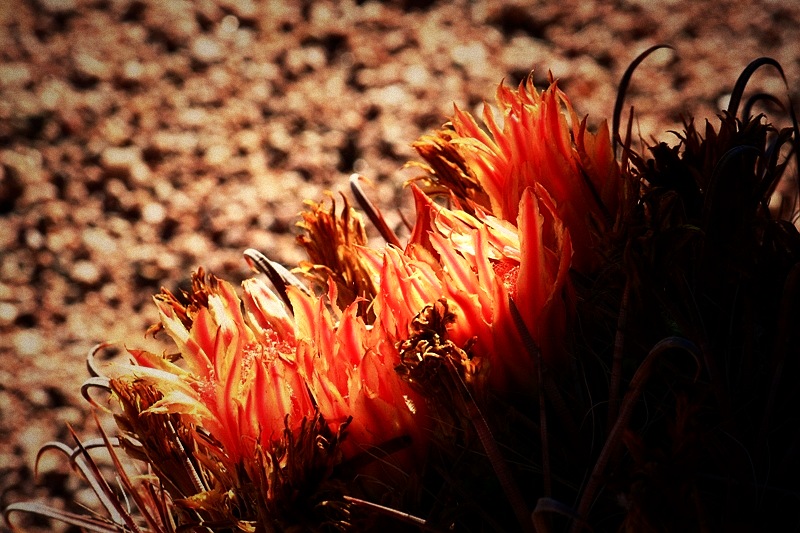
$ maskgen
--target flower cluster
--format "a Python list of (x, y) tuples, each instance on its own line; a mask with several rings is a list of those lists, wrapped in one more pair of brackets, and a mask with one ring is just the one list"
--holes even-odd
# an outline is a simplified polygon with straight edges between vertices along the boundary
[[(679, 147), (651, 145), (652, 160), (632, 151), (630, 139), (620, 140), (625, 156), (618, 163), (606, 121), (593, 134), (554, 80), (538, 91), (529, 77), (515, 89), (500, 85), (496, 96), (501, 125), (487, 104), (482, 123), (456, 107), (451, 122), (414, 143), (424, 173), (408, 183), (417, 216), (405, 243), (396, 237), (357, 188), (357, 198), (389, 242), (382, 248), (370, 248), (361, 215), (344, 199), (343, 209), (308, 201), (298, 240), (309, 256), (291, 273), (252, 249), (245, 252), (255, 269), (270, 278), (272, 289), (259, 277), (244, 280), (241, 290), (200, 269), (180, 297), (165, 289), (155, 299), (161, 321), (150, 332), (168, 334), (178, 351), (159, 355), (135, 349), (101, 384), (116, 398), (119, 444), (151, 471), (137, 483), (123, 473), (110, 438), (105, 440), (139, 515), (122, 506), (95, 468), (85, 469), (111, 518), (104, 520), (49, 512), (70, 523), (100, 531), (128, 530), (173, 531), (200, 528), (217, 531), (359, 530), (384, 526), (452, 530), (476, 524), (497, 529), (552, 530), (556, 518), (565, 516), (574, 531), (609, 519), (622, 529), (647, 530), (666, 520), (678, 530), (734, 508), (750, 494), (714, 484), (726, 475), (750, 480), (734, 442), (768, 466), (780, 457), (787, 473), (800, 469), (795, 456), (768, 440), (775, 432), (800, 440), (790, 428), (797, 396), (781, 385), (782, 368), (797, 370), (790, 346), (789, 318), (796, 317), (800, 233), (768, 204), (787, 166), (778, 160), (783, 146), (797, 137), (797, 125), (779, 132), (759, 117), (736, 118), (735, 108), (722, 115), (719, 131), (707, 125), (705, 138), (688, 121)], [(645, 384), (666, 400), (631, 425)], [(657, 486), (680, 512), (666, 517), (652, 500)], [(788, 493), (792, 476), (774, 476), (775, 493)], [(691, 354), (687, 359), (659, 366), (666, 354)], [(735, 357), (752, 372), (731, 377)], [(94, 465), (81, 443), (70, 455)], [(724, 503), (705, 497), (713, 492), (730, 495)], [(722, 187), (723, 176), (729, 176), (736, 187)], [(23, 504), (8, 509), (43, 512)], [(758, 426), (755, 440), (743, 435)]]
[[(539, 94), (529, 81), (514, 91), (501, 87), (497, 99), (506, 121), (503, 131), (486, 115), (491, 136), (483, 133), (469, 114), (457, 110), (450, 129), (415, 145), (429, 163), (423, 188), (411, 183), (418, 217), (405, 246), (369, 250), (360, 216), (346, 202), (341, 212), (311, 202), (303, 216), (300, 242), (310, 257), (299, 269), (313, 286), (278, 282), (282, 298), (256, 277), (243, 282), (241, 299), (230, 284), (200, 271), (193, 276), (192, 290), (180, 298), (165, 290), (155, 298), (161, 319), (154, 332), (165, 330), (179, 349), (174, 357), (132, 350), (133, 364), (118, 366), (111, 387), (118, 396), (131, 396), (144, 389), (158, 398), (130, 416), (176, 415), (190, 442), (181, 445), (202, 464), (215, 464), (202, 488), (205, 492), (242, 492), (247, 485), (257, 487), (253, 500), (266, 502), (261, 511), (235, 520), (255, 523), (274, 508), (299, 505), (260, 479), (266, 463), (270, 472), (308, 468), (297, 477), (322, 483), (349, 470), (378, 484), (406, 482), (396, 500), (421, 478), (431, 437), (438, 441), (456, 438), (443, 423), (458, 424), (469, 432), (468, 408), (440, 409), (443, 391), (413, 369), (437, 359), (439, 371), (459, 381), (445, 393), (477, 398), (531, 395), (537, 386), (537, 356), (553, 369), (564, 368), (567, 360), (566, 333), (573, 306), (568, 272), (575, 256), (584, 270), (597, 261), (590, 248), (589, 218), (602, 225), (614, 203), (604, 204), (620, 171), (612, 156), (607, 128), (596, 136), (587, 132), (585, 121), (579, 124), (568, 100), (555, 83)], [(312, 421), (317, 421), (318, 438), (330, 444), (322, 473), (318, 461), (273, 452)], [(436, 203), (435, 181), (458, 180), (470, 192), (452, 196), (452, 208)], [(422, 316), (441, 305), (439, 326), (420, 326)], [(440, 178), (435, 167), (471, 169), (463, 175)], [(387, 498), (373, 487), (356, 495)], [(435, 331), (437, 341), (423, 340), (427, 330)], [(603, 195), (584, 200), (589, 190), (600, 190)], [(278, 517), (283, 521), (296, 514), (281, 512)], [(406, 474), (387, 473), (393, 466)]]

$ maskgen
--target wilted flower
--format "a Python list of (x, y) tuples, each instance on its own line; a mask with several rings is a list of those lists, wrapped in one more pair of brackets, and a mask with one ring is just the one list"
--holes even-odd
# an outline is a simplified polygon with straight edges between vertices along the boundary
[(328, 285), (328, 280), (332, 280), (337, 286), (337, 303), (339, 307), (344, 308), (358, 299), (369, 301), (374, 297), (376, 291), (372, 277), (373, 273), (369, 268), (369, 263), (362, 259), (360, 249), (367, 245), (367, 237), (361, 215), (351, 208), (346, 198), (341, 212), (337, 216), (335, 200), (332, 196), (330, 209), (325, 209), (323, 204), (306, 200), (306, 209), (301, 215), (303, 220), (297, 224), (305, 233), (297, 237), (297, 242), (305, 249), (309, 259), (300, 263), (299, 268), (305, 276), (322, 288)]

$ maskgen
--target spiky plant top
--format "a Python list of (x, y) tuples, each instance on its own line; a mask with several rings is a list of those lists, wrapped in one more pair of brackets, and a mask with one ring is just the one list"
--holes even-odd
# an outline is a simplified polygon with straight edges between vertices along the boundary
[[(528, 78), (514, 90), (501, 85), (496, 96), (502, 124), (487, 109), (482, 124), (457, 107), (449, 124), (414, 143), (423, 173), (409, 184), (417, 218), (403, 244), (352, 178), (353, 194), (388, 242), (381, 250), (368, 247), (361, 215), (348, 205), (308, 203), (298, 241), (310, 257), (291, 273), (253, 249), (244, 253), (252, 266), (270, 280), (246, 279), (240, 295), (229, 283), (198, 269), (189, 290), (178, 296), (165, 289), (155, 299), (161, 320), (150, 332), (168, 334), (178, 351), (159, 355), (138, 350), (85, 385), (108, 390), (120, 435), (68, 446), (55, 444), (90, 483), (102, 506), (91, 515), (77, 515), (31, 503), (11, 504), (5, 512), (27, 511), (63, 520), (89, 531), (268, 531), (398, 529), (437, 531), (719, 530), (765, 528), (798, 520), (796, 480), (800, 469), (800, 403), (794, 383), (800, 374), (796, 333), (800, 238), (793, 221), (797, 199), (777, 205), (774, 194), (779, 181), (798, 178), (786, 171), (797, 152), (798, 129), (790, 106), (793, 127), (778, 131), (761, 115), (737, 112), (748, 78), (761, 66), (781, 67), (768, 58), (755, 61), (743, 73), (717, 125), (687, 121), (676, 145), (660, 143), (634, 150), (630, 132), (618, 135), (624, 92), (635, 68), (655, 47), (636, 60), (623, 79), (611, 131), (604, 121), (591, 133), (555, 80), (539, 92)], [(107, 447), (120, 484), (112, 488), (89, 451), (96, 446)], [(116, 450), (122, 447), (142, 471), (133, 475)]]

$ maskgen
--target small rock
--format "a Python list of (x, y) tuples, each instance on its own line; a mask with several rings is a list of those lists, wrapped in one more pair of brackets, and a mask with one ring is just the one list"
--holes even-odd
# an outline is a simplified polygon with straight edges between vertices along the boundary
[(208, 64), (218, 62), (224, 58), (224, 51), (222, 46), (214, 39), (205, 35), (201, 35), (194, 39), (191, 48), (192, 57), (199, 62)]
[(251, 175), (258, 175), (262, 173), (267, 169), (269, 165), (265, 154), (261, 152), (257, 152), (247, 155), (247, 168)]
[(84, 230), (81, 235), (84, 245), (92, 252), (97, 255), (104, 256), (111, 256), (117, 252), (117, 243), (105, 230), (92, 227)]
[(120, 297), (120, 286), (115, 283), (105, 283), (99, 291), (104, 301), (110, 302)]
[(177, 42), (186, 42), (199, 31), (198, 23), (195, 17), (195, 13), (194, 2), (187, 0), (170, 0), (162, 2), (154, 2), (149, 4), (145, 16), (147, 21), (157, 27), (169, 37)]
[(49, 400), (49, 396), (47, 393), (47, 391), (40, 387), (38, 387), (27, 391), (26, 398), (30, 403), (37, 407), (47, 407)]
[(233, 15), (241, 19), (245, 19), (249, 20), (254, 19), (257, 15), (256, 3), (252, 0), (222, 0), (219, 4), (232, 11)]
[(134, 183), (140, 184), (144, 184), (149, 182), (151, 175), (150, 169), (144, 162), (140, 162), (134, 166), (131, 170), (131, 177)]
[(295, 75), (302, 74), (306, 69), (311, 70), (317, 70), (325, 66), (326, 60), (325, 52), (321, 47), (315, 46), (296, 48), (288, 50), (286, 55), (285, 62), (286, 67), (289, 72)]
[(283, 125), (279, 123), (271, 125), (274, 129), (268, 133), (268, 137), (270, 144), (275, 148), (286, 151), (290, 150), (292, 148), (293, 140), (291, 136)]
[(84, 260), (80, 260), (75, 262), (71, 270), (71, 277), (74, 281), (88, 285), (93, 285), (100, 281), (101, 275), (99, 268), (92, 262)]
[(261, 136), (256, 132), (252, 130), (242, 130), (236, 135), (238, 147), (248, 153), (253, 153), (258, 151), (261, 146)]
[(552, 68), (551, 61), (552, 54), (550, 45), (544, 41), (525, 36), (518, 35), (513, 37), (508, 44), (502, 50), (501, 55), (503, 62), (507, 65), (506, 69), (521, 72), (536, 70), (537, 76), (546, 75), (547, 71)]
[(62, 253), (73, 247), (78, 242), (77, 232), (71, 227), (66, 226), (47, 233), (46, 244), (48, 250), (57, 253)]
[(75, 68), (78, 74), (90, 79), (108, 80), (112, 74), (112, 69), (109, 64), (102, 61), (86, 53), (77, 53), (73, 59)]
[(52, 15), (61, 15), (71, 13), (77, 9), (77, 4), (76, 0), (39, 0), (38, 2), (42, 9)]
[(24, 195), (21, 200), (21, 204), (24, 206), (28, 206), (47, 202), (53, 200), (57, 197), (57, 188), (51, 183), (46, 182), (35, 185), (37, 186), (26, 187)]
[(19, 355), (28, 357), (40, 354), (43, 350), (45, 343), (44, 339), (39, 331), (32, 329), (28, 329), (17, 332), (13, 341), (15, 350)]
[(160, 204), (155, 202), (151, 202), (144, 205), (141, 212), (143, 221), (150, 224), (159, 224), (166, 218), (166, 209)]
[(236, 16), (228, 14), (220, 22), (218, 29), (218, 35), (222, 38), (230, 38), (235, 34), (239, 27), (239, 20)]
[(142, 154), (140, 148), (133, 146), (128, 147), (110, 147), (105, 149), (101, 156), (101, 164), (106, 170), (113, 171), (129, 171), (131, 167), (142, 161)]
[[(74, 427), (81, 423), (81, 422), (85, 417), (85, 412), (80, 408), (73, 406), (65, 406), (57, 408), (58, 416), (57, 414), (58, 419), (64, 423), (70, 424)], [(52, 400), (52, 393), (51, 396), (51, 402)]]
[(33, 228), (28, 228), (24, 234), (25, 242), (28, 247), (35, 250), (41, 249), (44, 245), (45, 241), (44, 237), (41, 232)]
[(109, 117), (101, 127), (102, 135), (112, 144), (120, 144), (128, 140), (132, 133), (129, 125), (122, 117), (118, 116)]
[(18, 307), (13, 304), (9, 302), (0, 302), (0, 325), (8, 325), (12, 324), (19, 314)]
[(161, 269), (166, 272), (168, 272), (179, 268), (181, 262), (178, 254), (168, 252), (164, 252), (159, 254), (156, 260), (156, 265)]
[(204, 161), (211, 166), (218, 166), (228, 161), (232, 155), (230, 148), (225, 145), (211, 145), (206, 151), (204, 157)]
[(401, 84), (392, 84), (376, 91), (376, 101), (382, 105), (388, 107), (403, 107), (407, 105), (409, 101), (409, 96)]
[(145, 68), (139, 61), (129, 60), (123, 66), (121, 79), (128, 83), (135, 83), (141, 81), (145, 73)]
[(9, 64), (0, 65), (0, 85), (5, 86), (15, 86), (20, 87), (24, 86), (32, 81), (32, 76), (29, 66), (23, 63), (7, 63)]
[(98, 508), (102, 505), (97, 493), (89, 488), (80, 488), (72, 497), (74, 502), (89, 509), (93, 509)]
[(159, 131), (153, 136), (152, 143), (152, 147), (162, 154), (177, 153), (188, 154), (195, 150), (198, 145), (199, 140), (196, 134), (191, 132), (180, 132), (176, 133), (164, 131)]
[(37, 150), (30, 148), (23, 148), (19, 151), (7, 150), (0, 152), (0, 161), (15, 172), (19, 179), (25, 183), (39, 183), (43, 181), (42, 165), (43, 161), (41, 153)]
[(203, 109), (194, 107), (192, 108), (188, 108), (178, 113), (178, 124), (186, 128), (199, 127), (205, 124), (209, 121), (209, 114)]
[(63, 458), (58, 455), (60, 454), (46, 453), (38, 457), (38, 452), (41, 446), (53, 439), (53, 421), (49, 420), (46, 421), (34, 419), (27, 422), (17, 429), (16, 442), (23, 443), (26, 463), (30, 465), (36, 464), (39, 472), (45, 472), (63, 467)]
[(212, 246), (206, 237), (197, 233), (193, 233), (184, 234), (177, 236), (172, 242), (173, 249), (177, 252), (188, 255), (193, 258), (199, 257), (203, 257), (210, 253)]
[(454, 63), (463, 67), (472, 75), (481, 73), (486, 71), (487, 53), (485, 46), (479, 42), (472, 42), (467, 44), (457, 45), (453, 47), (450, 54), (451, 59)]
[(109, 147), (104, 150), (101, 155), (101, 164), (107, 171), (129, 177), (135, 182), (140, 183), (146, 183), (151, 175), (149, 169), (142, 159), (142, 153), (140, 148), (135, 146), (130, 147)]
[(429, 83), (430, 77), (428, 72), (425, 66), (420, 64), (413, 64), (404, 69), (403, 77), (406, 82), (413, 87), (424, 87)]

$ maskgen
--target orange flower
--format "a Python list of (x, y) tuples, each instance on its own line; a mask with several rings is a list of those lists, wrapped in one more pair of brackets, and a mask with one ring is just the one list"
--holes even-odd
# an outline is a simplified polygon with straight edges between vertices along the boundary
[(492, 387), (505, 390), (509, 387), (528, 387), (535, 382), (534, 362), (523, 342), (510, 309), (509, 299), (515, 301), (527, 328), (539, 345), (547, 363), (557, 366), (563, 361), (567, 308), (564, 292), (568, 287), (567, 275), (572, 253), (570, 235), (558, 218), (552, 200), (539, 185), (523, 190), (516, 226), (493, 216), (480, 213), (476, 216), (438, 206), (417, 187), (413, 187), (418, 215), (412, 238), (403, 252), (388, 246), (384, 253), (378, 295), (374, 303), (377, 325), (385, 329), (388, 337), (399, 341), (408, 337), (413, 319), (427, 305), (445, 297), (455, 318), (448, 328), (449, 339), (459, 347), (466, 348), (481, 361)]
[(526, 189), (538, 184), (548, 193), (559, 217), (570, 231), (575, 248), (574, 268), (586, 273), (597, 266), (599, 259), (594, 251), (596, 240), (592, 235), (610, 229), (617, 209), (620, 171), (613, 154), (607, 123), (601, 123), (597, 135), (588, 132), (585, 118), (580, 122), (569, 100), (553, 81), (548, 89), (538, 93), (530, 77), (515, 90), (499, 85), (496, 98), (503, 117), (503, 127), (499, 127), (489, 106), (485, 107), (483, 116), (488, 132), (481, 128), (472, 116), (456, 107), (451, 128), (423, 138), (414, 146), (428, 163), (424, 166), (432, 175), (423, 179), (431, 192), (441, 192), (442, 187), (449, 189), (457, 198), (467, 204), (464, 208), (471, 212), (477, 207), (487, 210), (497, 217), (512, 222), (517, 220), (521, 201)]
[(164, 396), (150, 408), (150, 412), (179, 413), (210, 432), (221, 444), (233, 464), (251, 455), (256, 443), (266, 444), (281, 433), (285, 415), (298, 422), (313, 412), (313, 404), (296, 370), (293, 322), (280, 301), (264, 284), (257, 280), (245, 281), (245, 306), (240, 300), (231, 285), (212, 276), (207, 283), (195, 283), (203, 292), (194, 300), (204, 301), (187, 317), (181, 320), (183, 306), (170, 294), (165, 292), (156, 298), (162, 325), (178, 347), (186, 368), (154, 354), (138, 351), (131, 352), (139, 366), (132, 366), (127, 369), (131, 374), (152, 383)]
[(361, 318), (356, 315), (357, 301), (341, 312), (336, 305), (336, 288), (331, 282), (327, 300), (306, 294), (294, 287), (287, 288), (292, 304), (293, 317), (280, 299), (257, 278), (243, 281), (244, 296), (241, 301), (230, 284), (211, 276), (208, 283), (198, 282), (201, 272), (195, 276), (190, 306), (183, 305), (167, 291), (156, 298), (163, 327), (179, 347), (184, 366), (147, 352), (131, 352), (138, 364), (125, 367), (125, 372), (155, 386), (163, 397), (148, 410), (154, 413), (178, 413), (211, 434), (227, 455), (231, 466), (252, 460), (256, 446), (269, 450), (272, 442), (283, 434), (286, 419), (290, 428), (298, 429), (305, 418), (311, 421), (318, 409), (334, 433), (352, 418), (341, 448), (345, 459), (363, 451), (400, 439), (422, 453), (426, 444), (414, 421), (414, 395), (395, 375), (392, 361), (388, 361)]
[(349, 416), (354, 417), (348, 428), (348, 437), (342, 445), (346, 458), (362, 452), (374, 453), (374, 448), (390, 444), (395, 447), (400, 440), (411, 439), (414, 458), (422, 458), (425, 450), (425, 439), (421, 423), (416, 416), (419, 402), (413, 392), (395, 375), (394, 368), (399, 360), (393, 345), (386, 342), (381, 329), (367, 326), (359, 313), (359, 302), (355, 301), (341, 311), (336, 305), (336, 286), (330, 281), (327, 299), (329, 307), (322, 298), (306, 295), (293, 287), (288, 290), (295, 314), (299, 371), (313, 394), (316, 405), (328, 420), (342, 422)]

